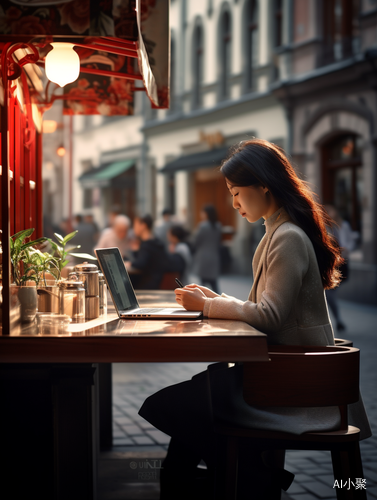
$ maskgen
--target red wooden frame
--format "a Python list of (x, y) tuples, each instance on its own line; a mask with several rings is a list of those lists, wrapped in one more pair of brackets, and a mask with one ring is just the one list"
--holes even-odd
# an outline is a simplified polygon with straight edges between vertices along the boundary
[[(22, 110), (16, 95), (16, 86), (11, 74), (14, 68), (8, 63), (12, 60), (8, 57), (14, 50), (14, 46), (7, 44), (4, 48), (2, 54), (2, 80), (4, 91), (4, 103), (1, 107), (1, 158), (2, 172), (0, 178), (0, 191), (1, 195), (0, 214), (1, 241), (3, 250), (2, 257), (2, 283), (3, 287), (2, 302), (2, 322), (3, 334), (8, 334), (10, 329), (10, 300), (9, 295), (10, 279), (9, 272), (10, 268), (9, 241), (10, 236), (23, 229), (35, 228), (32, 238), (42, 237), (42, 138), (35, 126), (32, 115), (32, 109), (25, 75), (21, 72), (25, 100), (25, 104)], [(34, 183), (32, 189), (30, 181)]]

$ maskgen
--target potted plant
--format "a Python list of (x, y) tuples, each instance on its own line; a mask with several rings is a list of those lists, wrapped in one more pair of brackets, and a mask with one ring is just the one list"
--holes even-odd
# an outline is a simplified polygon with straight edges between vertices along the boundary
[(73, 247), (66, 248), (69, 241), (76, 235), (78, 231), (76, 230), (63, 237), (59, 233), (54, 233), (57, 243), (49, 239), (49, 241), (54, 251), (54, 258), (56, 259), (58, 271), (58, 277), (57, 279), (61, 280), (61, 275), (63, 268), (67, 265), (69, 261), (67, 258), (69, 255), (80, 258), (91, 260), (98, 260), (89, 254), (85, 253), (74, 253), (73, 250), (79, 249), (80, 245)]
[[(62, 271), (69, 261), (68, 256), (78, 257), (89, 260), (96, 260), (92, 255), (84, 253), (74, 253), (73, 250), (79, 249), (80, 246), (72, 247), (68, 247), (68, 243), (74, 238), (78, 231), (76, 230), (64, 237), (57, 233), (54, 234), (56, 242), (50, 239), (48, 241), (52, 248), (53, 256), (47, 253), (37, 254), (41, 260), (41, 267), (43, 278), (38, 288), (38, 308), (39, 312), (60, 312), (59, 299), (59, 291), (56, 282), (62, 280)], [(46, 280), (46, 272), (48, 272), (54, 277), (55, 281), (51, 280)]]
[(21, 321), (29, 322), (34, 320), (37, 310), (37, 291), (36, 286), (26, 286), (31, 282), (39, 283), (39, 273), (35, 267), (33, 255), (34, 251), (31, 247), (44, 242), (48, 238), (42, 237), (32, 241), (25, 242), (34, 233), (34, 227), (26, 230), (21, 231), (10, 237), (10, 250), (11, 270), (14, 286), (18, 287), (18, 297), (21, 307)]
[[(32, 321), (35, 317), (37, 309), (42, 312), (59, 312), (58, 288), (56, 282), (62, 279), (62, 270), (69, 263), (68, 255), (85, 259), (97, 260), (92, 256), (85, 253), (72, 253), (81, 246), (67, 247), (68, 242), (76, 235), (77, 231), (72, 232), (63, 238), (60, 234), (54, 233), (57, 242), (53, 242), (50, 238), (42, 237), (32, 241), (26, 241), (34, 233), (34, 227), (17, 233), (10, 238), (10, 252), (13, 287), (18, 287), (18, 296), (21, 306), (21, 321)], [(53, 251), (53, 255), (48, 252), (44, 252), (35, 247), (45, 242), (49, 242)], [(27, 286), (30, 282), (34, 282), (36, 286)], [(50, 276), (46, 280), (46, 274)]]
[[(56, 258), (47, 252), (43, 252), (37, 248), (29, 247), (27, 254), (27, 258), (24, 259), (24, 264), (29, 275), (32, 274), (35, 276), (38, 296), (38, 312), (52, 312), (59, 313), (59, 305), (58, 288), (56, 283), (59, 273), (58, 263)], [(46, 274), (48, 274), (48, 278), (46, 280)]]

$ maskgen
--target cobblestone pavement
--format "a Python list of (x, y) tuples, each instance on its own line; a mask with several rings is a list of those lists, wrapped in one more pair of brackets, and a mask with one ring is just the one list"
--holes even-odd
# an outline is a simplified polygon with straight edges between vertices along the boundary
[[(125, 460), (140, 457), (152, 459), (163, 459), (170, 438), (154, 428), (137, 414), (138, 410), (146, 397), (164, 387), (187, 379), (206, 368), (206, 363), (131, 363), (127, 364), (113, 364), (113, 415), (114, 447), (108, 458), (122, 459), (124, 471)], [(368, 496), (369, 500), (377, 499), (377, 404), (376, 400), (377, 376), (377, 344), (375, 336), (377, 332), (377, 308), (344, 301), (340, 301), (340, 311), (347, 328), (345, 332), (335, 333), (335, 336), (353, 340), (355, 346), (361, 349), (361, 391), (374, 435), (369, 439), (360, 443)], [(286, 457), (286, 468), (296, 474), (294, 481), (284, 498), (294, 500), (332, 500), (336, 498), (332, 473), (330, 452), (298, 451), (288, 451)], [(107, 500), (113, 499), (140, 498), (151, 500), (158, 498), (158, 486), (151, 475), (147, 480), (142, 473), (140, 483), (132, 482), (126, 485), (127, 479), (123, 480), (123, 493), (102, 496)], [(250, 279), (246, 277), (223, 276), (220, 280), (220, 290), (246, 301), (251, 284)]]

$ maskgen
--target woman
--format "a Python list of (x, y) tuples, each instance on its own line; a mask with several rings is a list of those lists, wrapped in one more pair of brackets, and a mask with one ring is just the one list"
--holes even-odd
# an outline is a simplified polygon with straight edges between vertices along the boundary
[(194, 255), (194, 263), (193, 272), (201, 279), (201, 283), (209, 285), (216, 293), (218, 289), (217, 280), (220, 273), (220, 255), (221, 233), (221, 226), (217, 219), (216, 208), (212, 205), (205, 205), (202, 209), (200, 214), (202, 221), (199, 225), (193, 241)]
[[(264, 217), (266, 231), (254, 255), (253, 264), (254, 281), (248, 300), (244, 302), (224, 294), (220, 296), (210, 289), (194, 284), (175, 290), (177, 302), (188, 310), (202, 310), (206, 317), (240, 320), (248, 323), (267, 335), (268, 344), (309, 345), (334, 345), (333, 330), (329, 319), (324, 290), (337, 286), (340, 280), (338, 268), (342, 261), (338, 247), (332, 235), (327, 233), (328, 216), (296, 173), (281, 149), (265, 140), (254, 139), (240, 143), (223, 164), (221, 170), (233, 200), (233, 207), (251, 223)], [(212, 430), (213, 420), (245, 427), (283, 431), (295, 433), (337, 429), (340, 423), (338, 408), (275, 408), (266, 410), (249, 406), (243, 401), (241, 367), (227, 368), (210, 365), (210, 369), (187, 382), (166, 388), (146, 400), (139, 413), (154, 425), (172, 437), (164, 466), (161, 485), (162, 498), (173, 498), (179, 487), (174, 478), (175, 467), (183, 462), (187, 470), (193, 471), (201, 458), (205, 460), (210, 471), (214, 467), (216, 439)]]
[(190, 233), (182, 226), (178, 224), (173, 224), (169, 229), (167, 234), (167, 238), (169, 245), (169, 252), (176, 255), (180, 256), (184, 262), (184, 268), (181, 273), (180, 276), (182, 283), (188, 283), (188, 276), (192, 261), (192, 257), (190, 248), (186, 241)]

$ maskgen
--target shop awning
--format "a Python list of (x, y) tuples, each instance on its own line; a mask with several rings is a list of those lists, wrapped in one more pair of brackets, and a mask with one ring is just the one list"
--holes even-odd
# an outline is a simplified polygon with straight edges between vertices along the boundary
[(227, 156), (229, 151), (229, 147), (224, 147), (222, 148), (216, 148), (208, 151), (196, 153), (188, 155), (184, 155), (166, 164), (159, 172), (164, 173), (172, 173), (183, 170), (187, 171), (191, 171), (218, 166)]
[(133, 159), (128, 160), (120, 161), (109, 164), (104, 165), (98, 168), (92, 169), (90, 171), (86, 172), (79, 177), (79, 180), (85, 188), (98, 187), (106, 187), (111, 184), (111, 180), (125, 172), (135, 165), (136, 161)]

